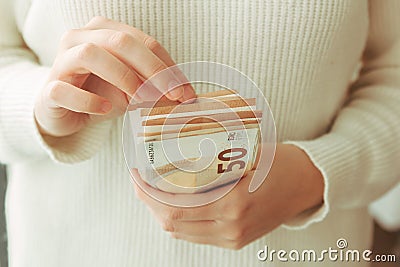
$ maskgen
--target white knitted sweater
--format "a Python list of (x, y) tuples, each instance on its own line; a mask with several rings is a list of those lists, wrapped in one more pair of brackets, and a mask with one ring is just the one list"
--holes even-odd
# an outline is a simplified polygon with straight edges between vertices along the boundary
[[(318, 251), (336, 247), (337, 238), (345, 238), (350, 249), (365, 249), (370, 246), (372, 225), (366, 206), (394, 185), (400, 176), (400, 0), (182, 0), (18, 0), (0, 0), (0, 160), (9, 164), (9, 180), (6, 205), (8, 228), (10, 261), (11, 267), (116, 266), (267, 266), (279, 266), (279, 261), (260, 263), (256, 253), (266, 245), (272, 250), (313, 249)], [(324, 206), (302, 215), (239, 251), (233, 251), (174, 240), (160, 228), (142, 203), (135, 199), (133, 187), (123, 160), (121, 141), (121, 119), (106, 122), (54, 142), (42, 139), (35, 126), (33, 115), (33, 98), (42, 87), (54, 59), (61, 35), (66, 30), (83, 26), (96, 14), (132, 25), (153, 36), (163, 44), (178, 63), (198, 60), (224, 63), (236, 68), (250, 77), (265, 93), (275, 117), (279, 142), (293, 142), (306, 151), (325, 178)], [(363, 67), (355, 85), (350, 82), (364, 54)], [(334, 263), (327, 260), (319, 266), (329, 266)], [(308, 262), (295, 266), (311, 266)]]

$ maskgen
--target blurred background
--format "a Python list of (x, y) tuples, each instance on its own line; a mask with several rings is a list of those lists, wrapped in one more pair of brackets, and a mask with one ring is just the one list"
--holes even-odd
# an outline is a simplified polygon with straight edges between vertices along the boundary
[[(397, 263), (376, 263), (372, 264), (372, 267), (399, 267), (400, 265), (399, 259), (400, 255), (400, 229), (393, 231), (385, 230), (376, 223), (375, 225), (374, 244), (372, 250), (375, 254), (379, 254), (384, 255), (393, 254), (397, 255)], [(7, 182), (5, 166), (0, 164), (0, 267), (8, 267), (7, 246), (7, 239), (5, 217), (5, 212), (4, 205), (6, 186)]]
[(393, 263), (379, 263), (377, 262), (372, 264), (372, 267), (400, 267), (399, 257), (400, 259), (400, 231), (394, 232), (390, 232), (383, 229), (377, 224), (375, 224), (374, 242), (374, 246), (372, 250), (375, 254), (385, 255), (392, 254), (396, 255), (397, 262)]
[(6, 171), (5, 166), (0, 164), (0, 267), (7, 267), (8, 265), (7, 248), (7, 236), (6, 231), (5, 214), (4, 203), (5, 197), (5, 193), (7, 181), (6, 176)]

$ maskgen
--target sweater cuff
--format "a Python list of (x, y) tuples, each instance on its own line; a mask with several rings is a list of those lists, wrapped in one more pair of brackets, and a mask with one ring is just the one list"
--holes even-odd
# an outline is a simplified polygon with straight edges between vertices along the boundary
[(99, 151), (99, 149), (103, 146), (109, 135), (111, 129), (112, 121), (108, 120), (103, 122), (94, 124), (86, 127), (77, 133), (63, 137), (41, 136), (37, 129), (37, 132), (43, 146), (53, 160), (57, 162), (68, 163), (74, 163), (86, 160), (90, 158)]
[[(21, 67), (22, 78), (16, 80), (15, 78), (6, 80), (2, 85), (4, 98), (0, 98), (0, 126), (2, 130), (0, 133), (0, 147), (2, 154), (7, 155), (6, 161), (14, 161), (35, 159), (48, 156), (57, 162), (70, 163), (78, 162), (88, 159), (98, 152), (108, 137), (110, 132), (112, 121), (107, 121), (91, 125), (86, 127), (78, 133), (64, 137), (58, 137), (42, 136), (39, 132), (36, 121), (34, 117), (34, 107), (36, 98), (45, 84), (49, 72), (49, 68), (35, 65), (28, 63)], [(16, 75), (8, 75), (14, 78)]]
[(294, 145), (303, 150), (309, 157), (315, 166), (322, 174), (324, 181), (323, 204), (317, 207), (305, 211), (281, 225), (285, 228), (293, 230), (299, 230), (304, 229), (313, 224), (324, 220), (331, 208), (331, 203), (335, 203), (339, 200), (341, 195), (346, 194), (349, 188), (354, 188), (356, 181), (350, 179), (353, 175), (355, 163), (345, 155), (356, 155), (354, 149), (346, 139), (335, 133), (330, 133), (313, 140), (307, 141), (288, 141), (283, 143)]

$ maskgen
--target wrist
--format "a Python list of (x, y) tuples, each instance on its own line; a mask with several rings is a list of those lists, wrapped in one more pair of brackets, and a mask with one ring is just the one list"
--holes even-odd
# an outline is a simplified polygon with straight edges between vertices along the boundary
[(294, 214), (297, 215), (307, 210), (322, 204), (323, 203), (324, 185), (324, 180), (322, 174), (303, 150), (294, 145), (284, 144), (279, 144), (277, 147), (286, 155), (288, 167), (291, 173), (287, 176), (294, 190), (291, 200), (291, 205), (294, 209)]

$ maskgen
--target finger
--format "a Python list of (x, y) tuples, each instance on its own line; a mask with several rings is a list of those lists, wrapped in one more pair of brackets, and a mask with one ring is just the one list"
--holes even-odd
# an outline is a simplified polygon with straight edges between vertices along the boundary
[(156, 55), (168, 66), (176, 65), (165, 48), (158, 42), (152, 37), (136, 28), (120, 22), (101, 17), (94, 17), (89, 23), (85, 25), (84, 29), (93, 30), (106, 29), (129, 33), (131, 35), (135, 38), (142, 41), (144, 45)]
[(194, 236), (182, 234), (183, 233), (172, 232), (171, 235), (174, 238), (187, 241), (192, 243), (201, 244), (211, 245), (224, 248), (232, 248), (233, 246), (232, 242), (228, 240), (224, 239), (220, 239), (210, 236)]
[(221, 231), (221, 224), (216, 221), (212, 220), (205, 220), (203, 221), (179, 221), (174, 223), (173, 226), (173, 231), (179, 233), (192, 236), (214, 236), (218, 235)]
[(80, 30), (70, 31), (64, 38), (66, 47), (70, 47), (84, 43), (93, 43), (107, 50), (121, 61), (125, 63), (146, 80), (151, 78), (151, 83), (161, 92), (167, 95), (168, 98), (175, 100), (181, 98), (185, 89), (178, 85), (182, 83), (176, 75), (168, 67), (165, 63), (144, 45), (142, 41), (135, 39), (132, 35), (122, 32), (106, 29), (102, 29), (100, 30)]
[[(110, 20), (106, 18), (100, 17), (94, 17), (84, 28), (93, 30), (100, 29), (108, 29), (127, 33), (131, 35), (138, 40), (142, 40), (143, 44), (157, 56), (169, 67), (176, 65), (176, 64), (168, 52), (159, 42), (149, 35), (143, 32), (136, 28), (116, 21)], [(195, 98), (196, 96), (195, 92), (192, 86), (189, 84), (184, 87), (184, 96), (179, 99), (182, 102)], [(182, 83), (187, 83), (189, 82), (186, 77), (183, 73), (179, 68), (172, 68), (172, 70)]]
[(110, 112), (112, 108), (111, 102), (104, 98), (90, 92), (83, 90), (68, 83), (61, 81), (57, 81), (53, 82), (50, 82), (46, 88), (49, 99), (53, 105), (67, 109), (73, 111), (82, 113), (95, 114), (104, 114)]
[(140, 85), (142, 83), (138, 76), (129, 68), (123, 63), (104, 49), (94, 44), (86, 43), (73, 47), (62, 54), (62, 58), (57, 60), (54, 67), (56, 78), (64, 80), (70, 77), (74, 74), (81, 74), (92, 73), (123, 91), (127, 94), (134, 97), (138, 102), (142, 101), (139, 97), (135, 95), (136, 90)]
[(182, 103), (186, 103), (188, 104), (193, 102), (196, 98), (197, 97), (195, 92), (193, 88), (189, 83), (188, 85), (184, 85), (184, 89), (185, 88), (183, 96), (178, 100), (182, 102)]
[[(146, 185), (150, 188), (142, 189), (136, 184), (135, 187), (136, 193), (138, 198), (146, 204), (151, 207), (152, 210), (159, 213), (163, 217), (168, 220), (179, 221), (190, 221), (213, 220), (217, 217), (212, 207), (207, 206), (192, 208), (175, 207), (162, 203), (157, 199), (161, 199), (153, 196), (163, 194), (169, 194), (158, 190)], [(155, 194), (153, 191), (160, 191)]]
[(150, 186), (142, 180), (137, 170), (138, 169), (132, 169), (132, 173), (136, 178), (134, 179), (139, 185), (135, 183), (135, 189), (137, 197), (144, 202), (154, 210), (158, 212), (163, 214), (164, 218), (169, 220), (180, 221), (193, 221), (212, 220), (220, 218), (220, 214), (218, 213), (218, 209), (212, 204), (207, 205), (198, 207), (177, 207), (168, 205), (160, 201), (160, 199), (169, 201), (167, 203), (173, 202), (172, 198), (179, 197), (186, 197), (189, 202), (191, 197), (192, 198), (199, 194), (173, 194), (164, 192), (156, 189)]

